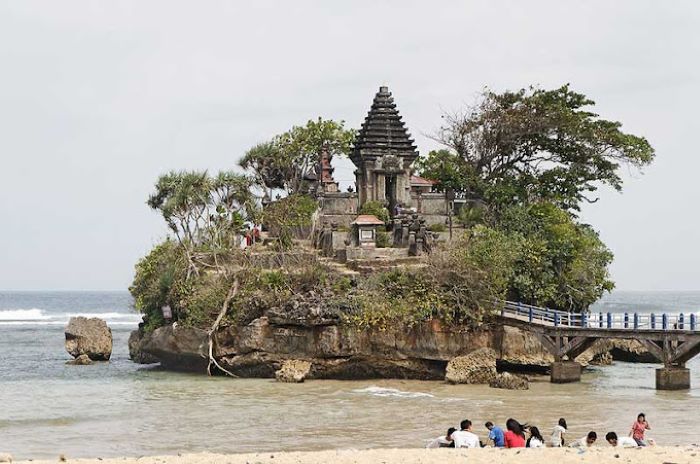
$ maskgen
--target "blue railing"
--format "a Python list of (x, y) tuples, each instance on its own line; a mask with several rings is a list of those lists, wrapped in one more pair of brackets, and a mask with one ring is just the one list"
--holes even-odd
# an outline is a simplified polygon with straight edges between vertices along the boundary
[(670, 314), (664, 313), (660, 315), (654, 314), (596, 312), (576, 313), (567, 312), (534, 306), (516, 302), (498, 302), (501, 306), (501, 313), (503, 317), (516, 319), (534, 324), (558, 327), (587, 328), (595, 328), (638, 331), (643, 330), (688, 331), (696, 331), (700, 330), (698, 325), (699, 319), (697, 314)]

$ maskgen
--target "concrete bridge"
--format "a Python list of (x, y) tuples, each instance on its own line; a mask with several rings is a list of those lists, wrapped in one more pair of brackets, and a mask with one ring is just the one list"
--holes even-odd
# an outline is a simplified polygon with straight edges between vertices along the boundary
[(646, 349), (665, 366), (656, 370), (656, 388), (660, 390), (681, 390), (690, 388), (690, 371), (685, 367), (685, 363), (700, 353), (700, 317), (695, 314), (685, 314), (591, 313), (570, 313), (507, 301), (502, 303), (500, 318), (503, 324), (533, 333), (554, 357), (555, 361), (551, 367), (551, 381), (557, 383), (575, 382), (580, 380), (582, 367), (574, 359), (600, 339), (621, 339), (636, 340), (642, 343)]

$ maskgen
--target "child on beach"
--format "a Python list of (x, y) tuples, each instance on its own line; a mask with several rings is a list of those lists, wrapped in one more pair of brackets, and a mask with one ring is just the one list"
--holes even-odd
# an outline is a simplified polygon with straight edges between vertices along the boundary
[(485, 426), (489, 431), (488, 439), (492, 441), (494, 447), (498, 447), (500, 448), (505, 447), (505, 441), (504, 434), (503, 430), (499, 427), (494, 425), (492, 422), (489, 421), (485, 423)]
[(632, 426), (629, 436), (640, 446), (647, 446), (647, 442), (644, 436), (646, 430), (650, 430), (650, 427), (647, 421), (644, 413), (640, 413)]
[(551, 447), (561, 447), (565, 445), (564, 435), (567, 431), (568, 427), (565, 419), (564, 418), (560, 418), (557, 425), (554, 427), (551, 438)]
[(527, 440), (526, 447), (531, 448), (543, 448), (545, 445), (545, 441), (541, 434), (539, 430), (536, 426), (529, 426), (529, 432), (530, 436)]
[(633, 438), (627, 437), (618, 437), (615, 432), (608, 432), (605, 437), (607, 442), (612, 446), (615, 447), (631, 448), (635, 448), (639, 446)]
[(522, 448), (526, 446), (524, 428), (519, 422), (512, 418), (509, 418), (506, 422), (506, 428), (507, 430), (504, 435), (505, 444), (506, 448)]
[(427, 444), (426, 448), (430, 449), (435, 448), (454, 447), (454, 442), (452, 438), (452, 434), (457, 430), (453, 427), (450, 427), (447, 431), (446, 435), (438, 437), (432, 440)]

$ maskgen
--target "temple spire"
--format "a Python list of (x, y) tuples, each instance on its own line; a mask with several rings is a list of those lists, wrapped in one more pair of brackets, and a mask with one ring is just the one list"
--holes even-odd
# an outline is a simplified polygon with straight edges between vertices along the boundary
[(418, 155), (414, 142), (407, 130), (397, 109), (391, 93), (386, 86), (381, 86), (373, 101), (371, 108), (357, 136), (351, 156), (351, 160), (359, 168), (363, 160), (372, 159), (386, 155), (393, 155), (408, 159), (411, 163)]

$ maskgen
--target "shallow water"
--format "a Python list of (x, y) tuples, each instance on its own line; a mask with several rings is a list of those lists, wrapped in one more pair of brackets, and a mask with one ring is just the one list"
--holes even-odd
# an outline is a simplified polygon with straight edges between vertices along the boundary
[[(481, 425), (488, 419), (501, 424), (510, 416), (537, 425), (547, 435), (558, 418), (565, 416), (571, 428), (570, 438), (578, 438), (589, 431), (627, 433), (637, 413), (644, 410), (653, 429), (649, 434), (662, 444), (683, 444), (696, 442), (694, 413), (700, 409), (700, 364), (697, 359), (691, 363), (693, 389), (688, 392), (657, 392), (654, 388), (654, 365), (621, 364), (588, 370), (579, 384), (551, 385), (545, 377), (537, 378), (526, 392), (497, 390), (482, 386), (450, 386), (440, 382), (404, 381), (309, 381), (303, 384), (281, 384), (267, 379), (232, 379), (173, 373), (129, 362), (126, 344), (131, 325), (113, 325), (115, 351), (111, 362), (89, 366), (64, 366), (69, 357), (63, 348), (63, 328), (59, 325), (0, 325), (0, 451), (12, 453), (16, 458), (54, 458), (62, 452), (71, 457), (170, 454), (185, 451), (237, 452), (266, 450), (299, 450), (333, 448), (418, 447), (466, 417), (474, 421), (482, 440), (487, 432)], [(128, 310), (115, 303), (96, 312)], [(77, 308), (81, 311), (97, 311), (90, 308)]]

